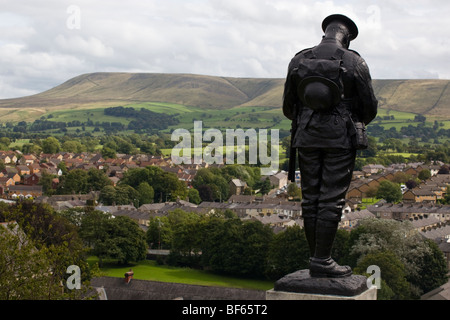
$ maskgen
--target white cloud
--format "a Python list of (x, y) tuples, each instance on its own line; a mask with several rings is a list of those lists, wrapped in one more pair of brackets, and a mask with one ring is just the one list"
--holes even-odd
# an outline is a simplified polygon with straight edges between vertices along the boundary
[[(104, 71), (189, 73), (242, 77), (284, 77), (289, 60), (301, 49), (318, 44), (322, 35), (321, 24), (323, 17), (333, 13), (343, 13), (354, 19), (360, 29), (360, 35), (350, 47), (359, 51), (369, 64), (373, 78), (450, 78), (447, 60), (449, 49), (446, 14), (450, 11), (450, 2), (442, 0), (387, 1), (351, 0), (342, 1), (254, 0), (165, 0), (137, 1), (37, 0), (10, 1), (0, 0), (0, 98), (20, 96), (30, 92), (35, 93), (48, 89), (82, 73)], [(79, 23), (78, 28), (69, 28), (74, 22)], [(68, 10), (72, 4), (80, 11)]]
[(114, 49), (105, 45), (98, 39), (94, 37), (85, 38), (81, 36), (77, 35), (68, 37), (60, 34), (55, 39), (55, 44), (64, 52), (79, 54), (96, 57), (111, 57), (114, 53)]

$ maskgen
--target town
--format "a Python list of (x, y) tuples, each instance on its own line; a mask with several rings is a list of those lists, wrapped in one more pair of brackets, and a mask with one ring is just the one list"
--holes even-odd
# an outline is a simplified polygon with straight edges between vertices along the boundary
[[(173, 174), (189, 189), (193, 189), (192, 182), (199, 169), (223, 165), (202, 163), (186, 165), (174, 164), (170, 157), (157, 156), (117, 154), (115, 158), (103, 158), (101, 154), (61, 152), (53, 154), (23, 154), (19, 151), (0, 151), (0, 159), (4, 164), (0, 174), (0, 193), (3, 201), (13, 203), (19, 199), (31, 199), (37, 203), (48, 203), (56, 210), (61, 210), (94, 204), (98, 210), (118, 216), (123, 215), (135, 220), (145, 230), (152, 217), (163, 216), (176, 209), (203, 214), (209, 214), (219, 211), (229, 210), (242, 219), (252, 219), (268, 225), (277, 233), (290, 226), (298, 225), (302, 226), (300, 198), (291, 196), (288, 192), (288, 183), (287, 174), (283, 171), (275, 172), (269, 177), (271, 189), (265, 194), (249, 194), (246, 182), (239, 179), (230, 179), (229, 184), (229, 198), (221, 201), (202, 201), (194, 203), (188, 199), (162, 199), (158, 202), (139, 204), (134, 203), (117, 205), (105, 204), (99, 201), (100, 189), (86, 193), (46, 195), (43, 190), (42, 175), (51, 175), (51, 188), (56, 189), (63, 174), (62, 166), (68, 172), (75, 169), (87, 171), (91, 169), (103, 171), (112, 186), (117, 186), (126, 172), (131, 169), (153, 166)], [(358, 225), (358, 221), (365, 218), (374, 217), (382, 219), (409, 220), (422, 236), (436, 242), (444, 253), (450, 270), (450, 205), (443, 200), (447, 196), (450, 183), (450, 176), (447, 165), (440, 163), (429, 165), (420, 163), (385, 166), (375, 164), (363, 166), (362, 171), (355, 171), (353, 180), (348, 191), (340, 228), (350, 230)], [(363, 200), (375, 198), (376, 190), (383, 181), (396, 181), (405, 176), (420, 183), (407, 186), (403, 183), (398, 183), (398, 187), (401, 191), (401, 199), (392, 204), (381, 198), (369, 204)], [(299, 187), (301, 178), (298, 172), (295, 184)]]

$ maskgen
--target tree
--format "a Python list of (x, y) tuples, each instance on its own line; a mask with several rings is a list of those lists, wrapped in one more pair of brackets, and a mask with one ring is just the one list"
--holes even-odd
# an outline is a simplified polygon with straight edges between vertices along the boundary
[(98, 191), (102, 190), (105, 186), (112, 185), (112, 182), (108, 177), (104, 171), (94, 168), (90, 168), (87, 173), (87, 187), (86, 191)]
[(116, 157), (116, 151), (113, 149), (109, 147), (105, 146), (104, 145), (101, 151), (102, 157), (106, 159), (115, 159)]
[(268, 177), (261, 183), (260, 192), (261, 194), (265, 195), (269, 193), (272, 187), (271, 186), (270, 180)]
[(102, 204), (107, 205), (111, 205), (115, 204), (116, 194), (116, 188), (113, 186), (112, 185), (108, 185), (101, 189), (99, 200)]
[(189, 202), (196, 204), (200, 204), (202, 201), (198, 190), (194, 188), (190, 188), (188, 192), (188, 196)]
[(58, 163), (57, 168), (61, 170), (62, 174), (65, 175), (68, 173), (68, 170), (66, 165), (64, 161), (62, 161)]
[(181, 199), (185, 199), (187, 195), (187, 188), (184, 182), (178, 179), (177, 175), (173, 173), (164, 171), (160, 168), (155, 166), (147, 166), (149, 167), (131, 169), (126, 172), (121, 180), (121, 185), (128, 185), (136, 189), (142, 182), (146, 182), (154, 189), (154, 202), (171, 201), (175, 201), (178, 197)]
[[(446, 275), (446, 268), (442, 268), (442, 260), (435, 267), (431, 267), (431, 263), (437, 263), (436, 256), (442, 258), (442, 254), (435, 254), (429, 243), (422, 238), (409, 221), (401, 221), (371, 218), (362, 220), (357, 228), (352, 230), (349, 241), (350, 253), (348, 260), (349, 264), (355, 266), (367, 255), (379, 252), (390, 252), (394, 254), (404, 266), (406, 280), (410, 283), (409, 290), (404, 296), (417, 297), (423, 292), (422, 281), (426, 282), (423, 275), (430, 272), (429, 268), (433, 268), (433, 278), (438, 279), (437, 282), (444, 280)], [(397, 291), (387, 281), (393, 291)]]
[(309, 260), (310, 254), (307, 240), (303, 230), (298, 225), (293, 227), (289, 227), (283, 232), (274, 235), (269, 247), (268, 253), (267, 264), (265, 274), (271, 279), (278, 279), (285, 275), (300, 269), (309, 268)]
[(132, 187), (128, 185), (123, 185), (121, 184), (115, 187), (115, 204), (118, 205), (127, 205), (134, 204), (139, 198), (139, 193)]
[(365, 256), (358, 264), (354, 271), (357, 274), (365, 274), (368, 267), (372, 265), (377, 265), (380, 269), (383, 282), (381, 285), (382, 290), (377, 298), (380, 300), (388, 300), (392, 299), (399, 300), (410, 299), (409, 291), (409, 285), (406, 279), (406, 274), (405, 267), (395, 254), (389, 251), (376, 251)]
[(211, 186), (209, 185), (198, 185), (196, 188), (198, 191), (201, 201), (211, 202), (214, 201), (214, 194)]
[(269, 247), (273, 234), (270, 228), (257, 221), (248, 221), (244, 222), (237, 218), (227, 219), (212, 217), (205, 226), (205, 236), (202, 243), (202, 262), (204, 266), (208, 266), (215, 272), (244, 276), (260, 277), (264, 275), (266, 269), (267, 255)]
[(406, 181), (405, 184), (408, 189), (413, 189), (419, 184), (416, 181), (411, 179), (411, 180)]
[(80, 233), (83, 239), (89, 243), (92, 249), (92, 253), (98, 256), (100, 260), (100, 265), (102, 264), (102, 260), (106, 258), (115, 259), (121, 264), (125, 264), (132, 261), (136, 262), (145, 259), (147, 250), (145, 232), (141, 229), (137, 223), (130, 218), (125, 216), (119, 216), (114, 218), (110, 215), (94, 210), (83, 217)]
[(358, 156), (364, 158), (375, 157), (378, 151), (377, 142), (375, 138), (371, 136), (369, 136), (368, 139), (368, 148), (364, 150), (358, 150)]
[(47, 173), (46, 169), (45, 171), (44, 169), (41, 174), (41, 179), (40, 177), (38, 185), (41, 185), (43, 188), (43, 193), (46, 195), (51, 195), (55, 193), (55, 189), (53, 189), (53, 179), (57, 176)]
[(154, 189), (146, 182), (141, 182), (138, 186), (137, 190), (138, 194), (138, 198), (139, 204), (138, 202), (138, 207), (145, 204), (153, 203), (154, 199)]
[[(199, 169), (192, 182), (193, 187), (198, 190), (203, 201), (211, 201), (224, 200), (228, 199), (229, 195), (229, 185), (227, 182), (227, 180), (220, 169), (214, 168), (212, 169), (206, 168)], [(207, 200), (210, 196), (212, 200)], [(204, 188), (203, 186), (206, 186), (210, 188)], [(211, 194), (208, 193), (211, 192)]]
[(63, 143), (61, 148), (63, 151), (75, 153), (79, 153), (85, 151), (85, 149), (83, 145), (78, 141), (72, 140), (68, 140)]
[(371, 198), (372, 198), (376, 197), (378, 189), (376, 186), (371, 186), (367, 189), (366, 193), (366, 197)]
[(388, 203), (392, 203), (397, 202), (402, 200), (402, 193), (399, 185), (388, 180), (385, 180), (380, 183), (376, 195), (377, 198), (381, 199), (385, 199)]
[(185, 199), (187, 196), (188, 191), (186, 185), (183, 181), (179, 180), (176, 174), (169, 172), (163, 172), (153, 177), (153, 183), (151, 184), (155, 190), (155, 197), (159, 197), (159, 201), (174, 201), (178, 198)]
[(410, 180), (411, 180), (411, 176), (403, 172), (399, 171), (395, 173), (393, 179), (391, 181), (399, 184), (404, 183), (405, 183)]
[(420, 289), (420, 295), (428, 292), (435, 289), (444, 284), (448, 281), (446, 258), (444, 256), (442, 252), (434, 241), (427, 239), (426, 238), (425, 243), (429, 248), (429, 249), (417, 263), (422, 271), (417, 273), (417, 277), (409, 279), (411, 282)]
[(37, 250), (34, 242), (30, 239), (26, 240), (26, 235), (22, 235), (17, 224), (11, 224), (4, 227), (0, 226), (0, 250), (2, 254), (0, 256), (0, 300), (33, 300), (63, 298), (62, 297), (60, 284), (49, 280), (49, 270), (51, 270), (51, 266), (47, 256), (47, 249)]
[(49, 137), (42, 141), (42, 151), (43, 153), (52, 154), (59, 152), (61, 147), (59, 141), (54, 137)]
[(297, 185), (296, 183), (290, 183), (287, 188), (287, 192), (288, 196), (294, 198), (292, 199), (296, 199), (301, 200), (302, 196), (301, 190)]
[(149, 225), (146, 234), (146, 240), (149, 247), (155, 249), (170, 249), (172, 242), (172, 232), (170, 223), (167, 216), (160, 217), (151, 217)]
[(419, 172), (418, 177), (420, 180), (424, 181), (430, 178), (431, 177), (431, 173), (429, 169), (424, 169)]
[(97, 250), (100, 248), (95, 245), (99, 242), (108, 237), (107, 232), (107, 226), (108, 220), (112, 218), (110, 214), (102, 212), (98, 210), (86, 210), (82, 209), (80, 210), (69, 210), (68, 214), (72, 215), (72, 217), (76, 219), (76, 222), (79, 227), (79, 234), (82, 239), (87, 246), (87, 247), (91, 249), (92, 254), (96, 255), (101, 259), (101, 251), (97, 252)]
[(69, 171), (67, 175), (64, 177), (61, 189), (63, 192), (63, 194), (83, 194), (87, 193), (88, 189), (88, 180), (89, 176), (87, 171), (82, 169), (74, 169)]
[(169, 221), (171, 221), (172, 237), (171, 254), (170, 258), (174, 264), (180, 265), (195, 266), (199, 264), (200, 256), (202, 249), (201, 245), (202, 243), (202, 230), (201, 217), (195, 213), (187, 212), (177, 209), (170, 213), (169, 214)]
[(54, 212), (50, 206), (24, 201), (12, 206), (6, 206), (0, 205), (0, 222), (9, 221), (12, 228), (2, 234), (6, 229), (0, 226), (0, 278), (0, 297), (6, 293), (8, 299), (55, 299), (80, 298), (84, 291), (68, 292), (61, 287), (68, 276), (66, 272), (68, 266), (73, 265), (79, 266), (81, 270), (81, 280), (86, 286), (90, 279), (92, 270), (87, 263), (85, 259), (86, 252), (81, 240), (78, 235), (77, 229), (69, 220)]

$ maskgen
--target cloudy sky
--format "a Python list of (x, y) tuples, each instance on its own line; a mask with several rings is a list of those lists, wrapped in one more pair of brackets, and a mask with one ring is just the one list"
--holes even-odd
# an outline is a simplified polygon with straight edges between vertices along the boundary
[(14, 98), (45, 91), (77, 75), (94, 72), (134, 72), (189, 73), (220, 76), (284, 78), (289, 61), (295, 53), (304, 48), (316, 45), (322, 37), (321, 22), (328, 14), (341, 13), (353, 18), (359, 28), (359, 36), (350, 46), (362, 55), (368, 63), (374, 79), (450, 79), (450, 46), (448, 32), (450, 25), (450, 0), (351, 0), (329, 1), (293, 0), (101, 0), (0, 0), (0, 98)]

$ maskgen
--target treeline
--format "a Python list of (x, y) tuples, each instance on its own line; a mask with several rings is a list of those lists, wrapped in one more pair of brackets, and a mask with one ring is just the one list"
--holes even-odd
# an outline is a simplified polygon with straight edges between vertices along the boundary
[(111, 135), (107, 135), (99, 137), (88, 136), (76, 137), (72, 135), (39, 137), (29, 138), (29, 142), (23, 143), (19, 143), (17, 138), (11, 137), (0, 134), (0, 146), (1, 150), (18, 150), (25, 154), (33, 153), (38, 154), (42, 153), (51, 154), (60, 152), (83, 153), (81, 152), (101, 153), (104, 158), (116, 158), (116, 153), (125, 154), (135, 154), (140, 153), (150, 155), (161, 155), (162, 153), (160, 149), (173, 147), (174, 143), (170, 140), (170, 136), (162, 133), (149, 135), (145, 134)]
[(426, 126), (422, 123), (421, 123), (416, 126), (410, 125), (401, 127), (399, 131), (394, 127), (392, 127), (386, 130), (383, 126), (375, 123), (369, 125), (367, 129), (369, 135), (379, 138), (382, 140), (389, 138), (401, 139), (406, 137), (419, 139), (423, 142), (433, 141), (440, 138), (450, 138), (450, 129), (440, 128), (440, 125), (436, 122), (432, 127)]
[[(384, 165), (387, 165), (395, 163), (420, 162), (428, 163), (432, 161), (440, 161), (446, 163), (450, 163), (450, 140), (442, 143), (419, 143), (418, 139), (412, 138), (406, 143), (402, 142), (402, 140), (394, 138), (388, 138), (377, 142), (375, 138), (369, 136), (369, 145), (368, 149), (358, 151), (358, 155), (359, 159), (368, 163), (376, 163)], [(400, 154), (405, 153), (409, 154), (407, 157)], [(389, 154), (391, 153), (398, 153), (396, 154)]]
[[(309, 254), (308, 245), (303, 229), (297, 226), (291, 227), (280, 233), (274, 234), (270, 227), (254, 220), (241, 220), (230, 211), (220, 212), (207, 216), (175, 209), (167, 216), (152, 218), (146, 234), (149, 247), (156, 249), (169, 249), (170, 254), (165, 261), (159, 257), (159, 263), (166, 263), (170, 265), (196, 267), (218, 273), (236, 276), (276, 280), (289, 273), (308, 268)], [(378, 299), (417, 299), (423, 294), (447, 282), (447, 270), (444, 255), (434, 242), (422, 238), (412, 227), (409, 222), (402, 222), (391, 220), (374, 219), (365, 220), (350, 232), (339, 229), (332, 255), (338, 263), (351, 265), (355, 274), (365, 274), (369, 265), (377, 265), (381, 271), (381, 289), (378, 293)]]
[[(386, 166), (393, 164), (398, 164), (419, 162), (430, 163), (436, 161), (440, 161), (444, 163), (450, 163), (450, 140), (443, 143), (419, 143), (418, 139), (413, 138), (407, 143), (402, 142), (402, 140), (395, 138), (387, 138), (378, 142), (373, 136), (368, 136), (369, 144), (367, 150), (358, 150), (356, 159), (355, 170), (362, 170), (363, 166), (370, 164), (380, 164)], [(290, 137), (286, 137), (280, 142), (286, 151), (286, 157), (289, 158), (289, 149)], [(289, 167), (289, 159), (280, 165), (282, 169), (287, 171)]]
[[(61, 121), (53, 121), (45, 119), (37, 119), (30, 123), (25, 121), (21, 121), (16, 124), (7, 123), (3, 129), (8, 129), (13, 133), (18, 134), (22, 133), (23, 134), (35, 134), (37, 135), (42, 134), (43, 131), (52, 130), (57, 132), (64, 133), (68, 131), (67, 128), (81, 127), (81, 129), (78, 128), (78, 133), (84, 132), (86, 129), (86, 127), (95, 127), (93, 131), (95, 132), (102, 128), (106, 132), (117, 132), (127, 130), (128, 126), (120, 122), (97, 121), (95, 122), (89, 119), (84, 122), (78, 120), (74, 120), (65, 122)], [(16, 138), (25, 137), (22, 135)]]
[[(68, 171), (63, 161), (57, 166), (64, 173), (58, 177), (43, 171), (38, 185), (42, 185), (44, 194), (48, 196), (54, 195), (77, 194), (86, 194), (94, 191), (99, 192), (99, 201), (104, 205), (133, 205), (137, 207), (145, 204), (169, 201), (174, 201), (178, 199), (186, 200), (188, 197), (192, 202), (201, 203), (197, 190), (193, 189), (189, 190), (184, 182), (180, 181), (174, 173), (164, 171), (158, 167), (154, 166), (150, 166), (145, 168), (133, 168), (124, 173), (124, 177), (121, 180), (118, 185), (114, 186), (106, 173), (106, 169), (89, 168), (89, 170), (78, 169), (76, 168)], [(59, 182), (56, 187), (53, 182), (53, 178), (58, 178)]]
[(127, 127), (130, 130), (138, 131), (148, 129), (155, 130), (163, 130), (169, 127), (169, 126), (178, 124), (179, 120), (175, 116), (162, 113), (158, 113), (142, 108), (140, 110), (136, 110), (132, 107), (128, 107), (118, 106), (119, 107), (104, 108), (104, 114), (106, 115), (125, 118), (132, 118)]
[[(222, 168), (205, 168), (199, 169), (192, 182), (192, 188), (187, 188), (185, 182), (181, 181), (175, 173), (165, 171), (157, 166), (149, 166), (142, 168), (131, 168), (124, 172), (123, 176), (115, 187), (107, 174), (107, 168), (102, 169), (92, 168), (88, 170), (75, 168), (68, 170), (64, 162), (59, 162), (58, 167), (63, 172), (60, 177), (43, 172), (39, 184), (43, 186), (44, 195), (79, 194), (86, 194), (93, 191), (99, 191), (99, 201), (105, 205), (133, 205), (137, 207), (146, 204), (180, 200), (188, 200), (192, 203), (198, 204), (204, 201), (226, 201), (230, 196), (230, 180), (239, 179), (247, 183), (247, 187), (243, 194), (253, 194), (257, 191), (262, 194), (267, 194), (272, 187), (268, 178), (262, 181), (259, 168), (240, 165), (229, 165)], [(55, 187), (53, 183), (54, 178), (59, 178), (59, 184)]]
[(272, 189), (269, 179), (261, 179), (261, 172), (260, 168), (246, 165), (227, 165), (220, 168), (214, 167), (206, 168), (202, 168), (198, 170), (192, 182), (192, 186), (197, 190), (202, 201), (226, 201), (230, 196), (230, 181), (233, 179), (238, 179), (245, 182), (248, 186), (243, 190), (243, 194), (249, 195), (253, 194), (257, 191), (262, 194), (267, 194)]
[(87, 121), (74, 120), (68, 121), (57, 121), (51, 120), (53, 116), (42, 117), (31, 122), (21, 121), (17, 123), (8, 122), (0, 125), (0, 132), (11, 135), (15, 138), (25, 138), (31, 135), (36, 136), (41, 136), (47, 131), (51, 130), (57, 133), (64, 133), (68, 132), (68, 128), (77, 128), (76, 133), (81, 134), (86, 132), (86, 128), (94, 128), (91, 132), (98, 132), (102, 129), (107, 134), (116, 133), (128, 130), (138, 133), (155, 133), (161, 130), (167, 129), (170, 125), (175, 125), (179, 123), (178, 115), (169, 115), (162, 113), (157, 113), (143, 108), (136, 110), (131, 107), (125, 107), (119, 106), (104, 109), (104, 114), (110, 116), (121, 118), (133, 119), (127, 124), (122, 121), (94, 121), (88, 118)]

